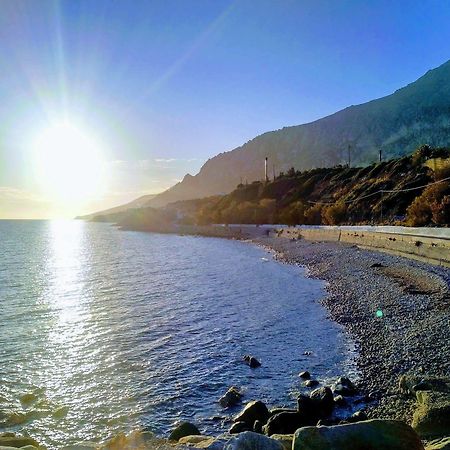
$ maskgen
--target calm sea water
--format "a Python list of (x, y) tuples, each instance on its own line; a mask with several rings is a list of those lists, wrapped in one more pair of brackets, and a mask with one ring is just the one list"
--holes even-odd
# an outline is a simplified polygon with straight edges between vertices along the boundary
[[(196, 422), (203, 431), (217, 433), (230, 426), (213, 416), (227, 417), (237, 411), (221, 410), (216, 400), (233, 384), (245, 390), (245, 400), (261, 399), (272, 405), (292, 405), (300, 388), (298, 372), (307, 368), (317, 377), (325, 379), (353, 371), (350, 344), (339, 326), (329, 321), (317, 301), (324, 294), (322, 282), (305, 278), (303, 268), (276, 263), (267, 251), (247, 243), (217, 239), (120, 231), (108, 225), (80, 222), (0, 221), (0, 428), (25, 432), (54, 449), (83, 440), (101, 440), (120, 432), (143, 426), (160, 434), (165, 434), (176, 420), (187, 419)], [(263, 363), (261, 368), (252, 370), (241, 362), (244, 354), (253, 354)], [(304, 351), (313, 351), (312, 356), (305, 356)]]

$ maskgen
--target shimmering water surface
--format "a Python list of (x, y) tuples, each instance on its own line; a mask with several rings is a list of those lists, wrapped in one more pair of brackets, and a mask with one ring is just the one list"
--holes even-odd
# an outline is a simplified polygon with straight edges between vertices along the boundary
[[(144, 427), (161, 434), (166, 433), (177, 419), (190, 419), (206, 432), (219, 432), (230, 425), (212, 418), (236, 413), (222, 410), (216, 401), (232, 384), (244, 388), (246, 400), (261, 399), (272, 405), (291, 405), (300, 387), (298, 372), (307, 369), (322, 379), (352, 372), (350, 345), (339, 326), (328, 320), (317, 300), (324, 294), (322, 282), (305, 278), (303, 268), (278, 263), (264, 250), (248, 243), (217, 239), (120, 231), (108, 225), (82, 222), (0, 221), (0, 418), (1, 428), (26, 432), (54, 449), (82, 440), (102, 440), (118, 432)], [(254, 354), (263, 364), (254, 371), (242, 363), (243, 354)]]

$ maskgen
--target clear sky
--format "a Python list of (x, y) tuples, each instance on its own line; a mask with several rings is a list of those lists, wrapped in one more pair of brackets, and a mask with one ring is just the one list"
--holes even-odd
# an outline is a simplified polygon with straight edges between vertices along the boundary
[[(445, 1), (255, 0), (163, 0), (159, 1), (95, 0), (0, 0), (0, 217), (50, 217), (83, 213), (131, 200), (145, 193), (156, 193), (172, 185), (187, 172), (194, 174), (208, 158), (242, 144), (262, 132), (311, 121), (352, 104), (358, 104), (390, 93), (450, 59), (450, 2)], [(102, 185), (94, 187), (92, 174), (82, 168), (90, 165), (102, 168)], [(99, 154), (91, 158), (90, 151), (78, 154), (74, 149), (77, 144), (88, 140)], [(85, 186), (84, 196), (71, 196), (74, 187), (62, 185), (76, 181)], [(62, 153), (46, 153), (42, 141)], [(66, 142), (73, 155), (66, 157), (64, 151)]]

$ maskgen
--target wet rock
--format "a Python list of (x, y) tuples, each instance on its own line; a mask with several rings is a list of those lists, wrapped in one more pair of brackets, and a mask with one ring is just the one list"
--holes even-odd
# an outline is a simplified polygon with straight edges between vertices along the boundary
[(261, 363), (254, 357), (250, 355), (245, 355), (243, 358), (243, 359), (250, 368), (256, 368), (261, 366)]
[(169, 440), (176, 441), (183, 437), (193, 435), (199, 435), (201, 434), (197, 427), (193, 424), (189, 422), (183, 422), (176, 426), (176, 427), (170, 434), (169, 436)]
[(372, 268), (379, 268), (384, 267), (384, 265), (378, 262), (376, 263), (374, 263), (369, 266)]
[(450, 450), (450, 437), (447, 437), (442, 439), (434, 440), (428, 443), (425, 448), (427, 450)]
[(283, 445), (278, 441), (257, 433), (248, 431), (240, 434), (235, 438), (231, 439), (225, 447), (224, 450), (284, 450)]
[(363, 411), (358, 411), (354, 413), (347, 419), (348, 424), (349, 423), (354, 423), (363, 421), (367, 421), (368, 417), (367, 416)]
[(266, 405), (260, 401), (250, 401), (245, 407), (233, 420), (235, 422), (239, 422), (241, 421), (247, 423), (249, 429), (252, 429), (255, 422), (258, 420), (264, 423), (266, 423), (270, 415)]
[(308, 420), (302, 412), (294, 411), (296, 412), (282, 412), (270, 417), (266, 424), (263, 428), (264, 434), (270, 436), (274, 434), (291, 434), (295, 432), (299, 427), (304, 426), (308, 423)]
[(435, 437), (442, 437), (448, 435), (450, 428), (450, 394), (446, 392), (424, 391), (417, 391), (416, 395), (417, 401), (417, 406), (413, 416), (412, 426), (417, 433), (422, 437), (430, 438)]
[(62, 406), (56, 409), (52, 412), (52, 416), (57, 419), (60, 419), (66, 416), (69, 411), (69, 407), (67, 406)]
[[(162, 450), (170, 446), (165, 439), (156, 438), (154, 434), (148, 431), (134, 430), (128, 434), (122, 433), (124, 432), (119, 433), (111, 439), (101, 445), (97, 445), (96, 450), (140, 449), (153, 448), (158, 448)], [(78, 450), (77, 448), (69, 447), (70, 450)]]
[(257, 420), (254, 422), (253, 429), (254, 432), (262, 434), (263, 432), (263, 427), (264, 423), (262, 421), (258, 420)]
[(334, 406), (334, 399), (332, 391), (329, 387), (325, 386), (317, 389), (311, 392), (310, 397), (314, 404), (315, 410), (317, 411), (317, 415), (321, 418), (325, 417), (331, 414), (333, 410)]
[(37, 395), (33, 393), (25, 393), (27, 394), (23, 394), (19, 399), (22, 405), (27, 406), (37, 400)]
[(75, 444), (63, 447), (61, 450), (97, 450), (100, 448), (105, 448), (103, 447), (99, 447), (99, 444), (91, 441), (80, 441), (76, 443)]
[(335, 395), (349, 396), (352, 396), (356, 394), (357, 390), (353, 383), (346, 377), (341, 377), (333, 384), (332, 389)]
[(304, 386), (307, 387), (311, 387), (309, 388), (315, 387), (319, 385), (319, 382), (317, 380), (311, 379), (306, 381), (305, 380)]
[(297, 410), (296, 409), (288, 408), (284, 408), (280, 407), (278, 408), (274, 408), (270, 410), (270, 416), (272, 416), (282, 412), (297, 412)]
[(39, 444), (37, 441), (30, 437), (19, 436), (12, 433), (4, 433), (0, 435), (0, 448), (3, 447), (22, 448), (20, 447), (30, 446), (34, 447), (39, 448)]
[(235, 434), (240, 433), (246, 431), (251, 431), (252, 429), (246, 422), (242, 421), (238, 421), (233, 424), (229, 430), (230, 435), (231, 434)]
[(293, 434), (273, 434), (270, 438), (279, 442), (283, 445), (284, 450), (291, 450), (292, 448), (292, 444), (294, 436)]
[(295, 432), (292, 450), (380, 450), (424, 450), (423, 446), (419, 437), (408, 425), (400, 421), (390, 420), (371, 420), (367, 421), (343, 425), (315, 427), (303, 427)]
[(240, 403), (241, 399), (243, 395), (242, 394), (237, 387), (233, 386), (219, 399), (219, 404), (224, 408), (226, 408), (234, 406)]
[(299, 373), (299, 377), (306, 380), (309, 380), (311, 377), (310, 373), (308, 371), (304, 371)]
[(347, 401), (342, 395), (338, 395), (334, 397), (334, 403), (338, 406), (342, 407), (347, 405)]
[(202, 435), (191, 435), (180, 438), (179, 441), (178, 439), (179, 444), (190, 444), (194, 445), (205, 441), (206, 440), (211, 439), (211, 437)]

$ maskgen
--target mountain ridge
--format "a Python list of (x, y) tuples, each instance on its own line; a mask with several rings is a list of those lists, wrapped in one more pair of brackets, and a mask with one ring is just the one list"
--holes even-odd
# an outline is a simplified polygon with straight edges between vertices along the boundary
[(434, 147), (444, 147), (450, 144), (450, 60), (440, 66), (430, 70), (416, 80), (386, 96), (356, 105), (352, 105), (329, 115), (308, 123), (290, 126), (266, 132), (229, 151), (223, 152), (207, 160), (196, 175), (186, 175), (183, 180), (147, 202), (145, 206), (160, 207), (175, 201), (192, 199), (231, 192), (240, 182), (259, 180), (264, 177), (264, 158), (269, 157), (269, 174), (283, 172), (292, 167), (303, 170), (319, 167), (330, 167), (347, 162), (350, 148), (351, 165), (366, 165), (376, 161), (380, 150), (384, 159), (390, 159), (411, 153), (422, 144), (428, 144)]

